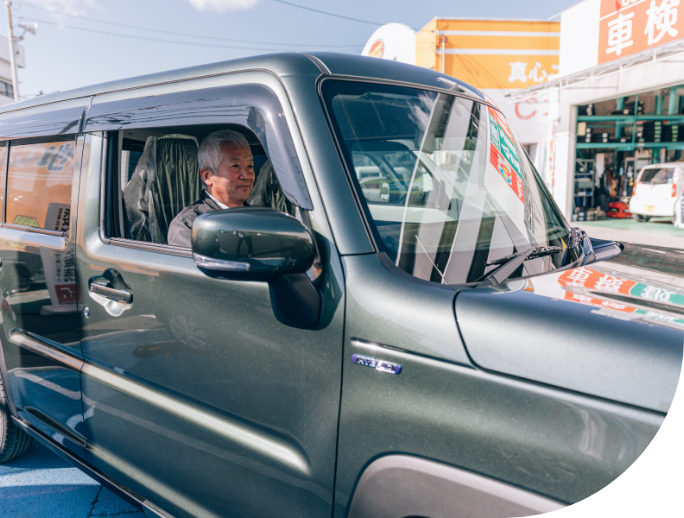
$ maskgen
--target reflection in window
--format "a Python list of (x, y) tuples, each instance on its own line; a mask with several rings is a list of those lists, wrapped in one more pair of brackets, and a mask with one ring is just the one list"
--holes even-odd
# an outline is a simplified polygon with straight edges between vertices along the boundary
[(50, 142), (11, 146), (8, 172), (6, 222), (8, 223), (58, 231), (68, 231), (70, 221), (71, 190), (73, 173), (75, 142)]
[[(326, 81), (323, 93), (336, 132), (360, 199), (378, 247), (397, 267), (419, 278), (443, 284), (457, 284), (477, 281), (496, 268), (502, 258), (533, 247), (556, 246), (563, 250), (569, 232), (560, 214), (499, 111), (485, 104), (457, 96), (386, 85), (337, 81)], [(562, 253), (528, 260), (513, 277), (533, 275), (557, 268), (563, 260)]]
[(7, 154), (8, 150), (7, 143), (0, 148), (0, 207), (4, 207), (5, 189), (6, 180), (7, 160)]

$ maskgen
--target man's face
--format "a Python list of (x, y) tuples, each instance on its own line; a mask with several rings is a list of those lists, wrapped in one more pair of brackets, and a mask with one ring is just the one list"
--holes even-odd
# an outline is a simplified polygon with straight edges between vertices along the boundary
[(202, 169), (200, 173), (207, 187), (207, 192), (229, 207), (240, 207), (247, 200), (252, 190), (255, 178), (253, 159), (250, 149), (239, 147), (231, 143), (224, 143), (221, 147), (222, 159), (216, 175), (213, 175), (209, 169)]

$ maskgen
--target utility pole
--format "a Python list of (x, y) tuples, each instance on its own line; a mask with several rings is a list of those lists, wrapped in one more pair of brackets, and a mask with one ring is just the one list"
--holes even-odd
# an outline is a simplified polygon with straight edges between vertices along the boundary
[(8, 30), (8, 36), (10, 60), (10, 64), (12, 73), (12, 77), (14, 98), (15, 102), (19, 100), (19, 87), (16, 64), (15, 41), (13, 30), (11, 7), (11, 0), (5, 0), (7, 12)]

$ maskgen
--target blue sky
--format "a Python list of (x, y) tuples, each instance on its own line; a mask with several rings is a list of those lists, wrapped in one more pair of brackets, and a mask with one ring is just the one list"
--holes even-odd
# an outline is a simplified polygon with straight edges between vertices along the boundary
[[(35, 20), (38, 24), (38, 35), (27, 34), (23, 42), (26, 52), (26, 68), (19, 70), (22, 97), (64, 90), (121, 78), (277, 51), (294, 50), (326, 50), (358, 54), (378, 25), (332, 17), (292, 6), (281, 0), (35, 0), (23, 1), (13, 0), (14, 24)], [(546, 19), (575, 4), (578, 0), (481, 0), (475, 1), (439, 0), (349, 0), (342, 2), (303, 0), (287, 0), (298, 5), (380, 24), (398, 21), (418, 30), (435, 17), (530, 18)], [(1, 34), (6, 35), (6, 13), (2, 8)], [(130, 25), (174, 34), (129, 28), (114, 24)]]

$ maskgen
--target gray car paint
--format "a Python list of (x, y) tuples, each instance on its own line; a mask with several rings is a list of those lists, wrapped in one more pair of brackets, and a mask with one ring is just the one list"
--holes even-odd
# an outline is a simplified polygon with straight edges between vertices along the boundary
[(643, 323), (618, 320), (598, 312), (595, 307), (557, 299), (551, 299), (523, 290), (511, 292), (481, 289), (460, 292), (456, 299), (455, 310), (463, 338), (472, 359), (481, 368), (540, 382), (656, 411), (667, 412), (675, 393), (681, 371), (683, 335), (681, 331)]

